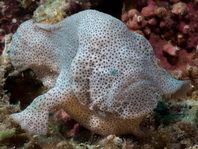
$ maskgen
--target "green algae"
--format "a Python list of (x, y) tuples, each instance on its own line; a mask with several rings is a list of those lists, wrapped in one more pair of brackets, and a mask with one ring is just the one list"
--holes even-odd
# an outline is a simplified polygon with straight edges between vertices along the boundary
[(5, 146), (1, 147), (0, 148), (1, 149), (7, 149), (7, 147)]
[(0, 142), (1, 142), (6, 139), (8, 139), (14, 136), (16, 131), (14, 128), (12, 129), (8, 129), (0, 131)]

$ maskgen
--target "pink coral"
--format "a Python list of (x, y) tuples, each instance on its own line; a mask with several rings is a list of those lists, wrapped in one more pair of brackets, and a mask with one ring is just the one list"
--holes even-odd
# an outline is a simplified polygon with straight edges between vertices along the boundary
[(145, 20), (143, 15), (139, 14), (141, 13), (137, 11), (138, 10), (133, 9), (131, 10), (127, 13), (122, 16), (122, 20), (127, 23), (127, 24), (131, 30), (137, 30), (143, 28), (147, 25), (147, 21)]
[(79, 123), (75, 123), (73, 126), (73, 128), (68, 132), (67, 133), (67, 137), (72, 137), (77, 133), (80, 126)]
[(177, 51), (180, 49), (178, 47), (171, 44), (172, 43), (168, 43), (163, 46), (163, 51), (167, 53), (172, 56), (177, 56)]
[(56, 111), (53, 116), (53, 120), (57, 121), (60, 120), (71, 120), (71, 117), (62, 109), (57, 111)]
[[(62, 120), (66, 121), (66, 124), (64, 125), (67, 125), (67, 121), (68, 122), (72, 120), (70, 116), (62, 109), (61, 110), (57, 110), (54, 114), (53, 116), (53, 120), (57, 121)], [(75, 121), (71, 129), (72, 130), (69, 130), (66, 134), (67, 137), (71, 137), (75, 135), (77, 133), (80, 126), (79, 123), (78, 123)]]
[[(167, 1), (147, 0), (149, 1), (143, 0), (139, 0), (137, 5), (137, 9), (130, 10), (123, 15), (122, 19), (126, 24), (130, 30), (143, 34), (149, 40), (153, 47), (155, 52), (156, 57), (161, 60), (161, 66), (170, 71), (181, 71), (182, 73), (181, 77), (187, 77), (186, 70), (187, 63), (188, 64), (193, 66), (197, 66), (196, 62), (197, 60), (197, 52), (196, 50), (198, 46), (198, 1), (171, 0)], [(145, 23), (144, 25), (139, 25), (138, 23), (134, 18), (134, 15), (128, 15), (135, 11), (138, 16), (143, 16)], [(132, 19), (133, 25), (131, 25), (130, 21)], [(134, 24), (138, 25), (134, 27)]]
[(141, 13), (144, 17), (151, 17), (155, 16), (155, 12), (157, 7), (156, 4), (151, 4), (147, 6), (142, 8)]
[(181, 0), (169, 0), (170, 2), (175, 3), (179, 2)]

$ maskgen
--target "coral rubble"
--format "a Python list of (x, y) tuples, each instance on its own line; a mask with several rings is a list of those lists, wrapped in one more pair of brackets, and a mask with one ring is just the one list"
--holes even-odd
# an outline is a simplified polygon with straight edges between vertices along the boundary
[(157, 57), (161, 62), (161, 66), (171, 71), (175, 71), (180, 72), (180, 78), (184, 78), (187, 77), (186, 68), (188, 63), (191, 66), (198, 66), (197, 61), (197, 49), (198, 45), (197, 41), (198, 37), (198, 5), (196, 1), (187, 1), (183, 0), (179, 1), (165, 1), (149, 0), (147, 1), (143, 0), (138, 1), (136, 9), (132, 9), (128, 11), (122, 15), (122, 19), (126, 24), (130, 30), (137, 32), (143, 35), (148, 38), (152, 45), (154, 49), (155, 53)]

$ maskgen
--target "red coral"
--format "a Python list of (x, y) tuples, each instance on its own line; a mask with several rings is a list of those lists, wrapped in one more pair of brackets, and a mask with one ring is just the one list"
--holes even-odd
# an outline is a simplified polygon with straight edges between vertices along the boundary
[[(170, 71), (178, 71), (178, 70), (182, 72), (182, 78), (187, 76), (186, 72), (186, 68), (187, 64), (194, 66), (198, 66), (196, 63), (197, 59), (198, 35), (198, 1), (173, 0), (166, 1), (148, 0), (139, 0), (137, 6), (137, 10), (135, 9), (129, 11), (123, 15), (122, 19), (126, 24), (131, 31), (139, 32), (145, 36), (150, 42), (154, 49), (156, 56), (161, 62), (161, 66)], [(138, 15), (144, 17), (144, 25), (139, 25), (137, 19), (134, 18), (135, 15), (130, 15), (132, 12)], [(134, 22), (132, 26), (130, 22)]]

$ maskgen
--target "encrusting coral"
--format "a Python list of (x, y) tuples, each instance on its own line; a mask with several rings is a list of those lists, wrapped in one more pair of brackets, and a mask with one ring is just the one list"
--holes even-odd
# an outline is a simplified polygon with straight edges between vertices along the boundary
[(54, 108), (63, 108), (69, 115), (83, 126), (96, 133), (103, 135), (115, 134), (118, 135), (131, 133), (141, 137), (145, 135), (139, 128), (139, 124), (144, 117), (156, 107), (157, 101), (162, 94), (171, 94), (175, 92), (179, 89), (189, 85), (189, 81), (181, 81), (173, 78), (163, 69), (157, 66), (152, 47), (144, 37), (135, 33), (131, 33), (121, 21), (109, 15), (93, 10), (86, 10), (71, 16), (54, 25), (35, 23), (31, 20), (24, 22), (18, 29), (14, 35), (10, 49), (10, 56), (12, 65), (20, 71), (30, 68), (35, 72), (38, 77), (49, 90), (49, 91), (42, 95), (37, 97), (25, 110), (19, 113), (10, 115), (23, 129), (32, 134), (47, 134), (48, 115), (49, 111)]

